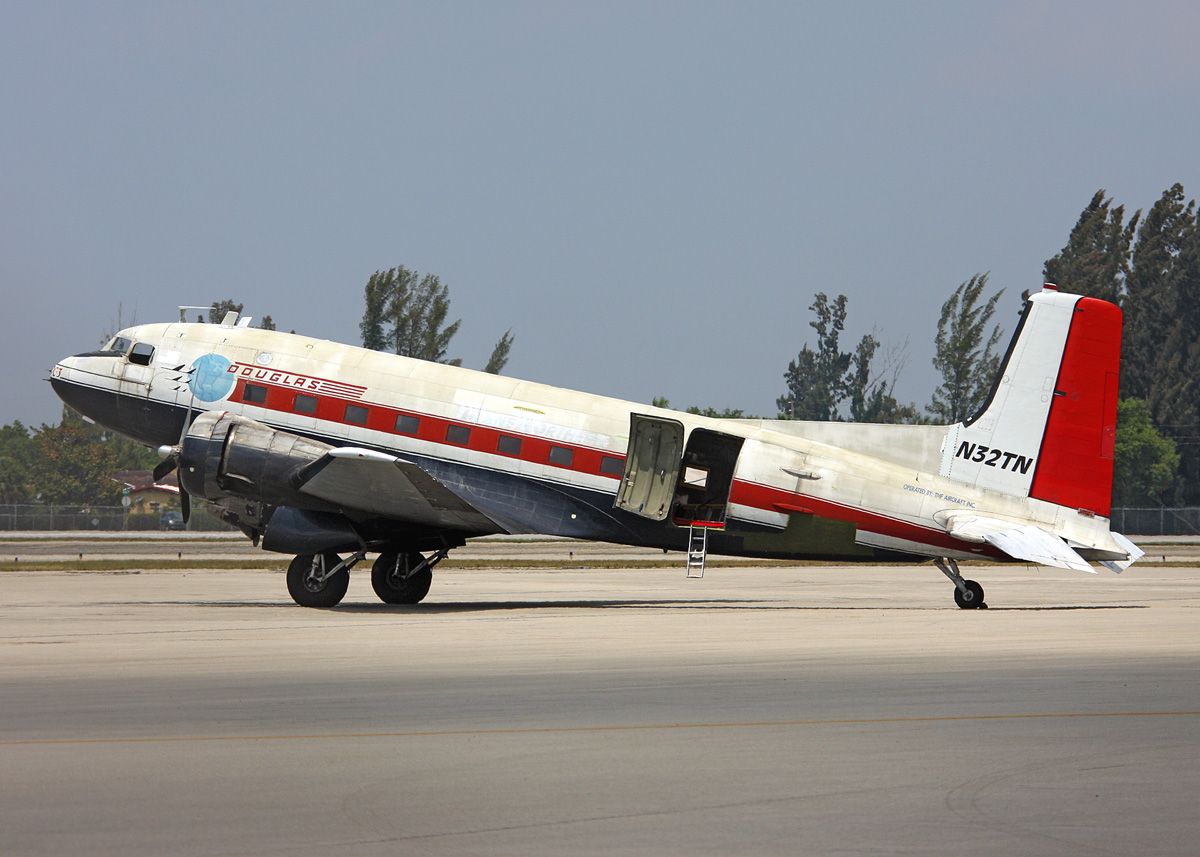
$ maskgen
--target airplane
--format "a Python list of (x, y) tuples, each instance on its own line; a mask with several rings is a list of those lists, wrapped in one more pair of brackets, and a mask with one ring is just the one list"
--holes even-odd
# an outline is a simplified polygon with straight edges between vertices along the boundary
[(1102, 300), (1064, 293), (1051, 284), (1029, 297), (986, 402), (973, 418), (948, 426), (710, 418), (251, 326), (232, 312), (219, 322), (143, 324), (120, 331), (102, 349), (65, 358), (50, 371), (52, 388), (67, 405), (98, 423), (155, 448), (163, 455), (155, 480), (178, 468), (186, 517), (194, 496), (266, 550), (293, 555), (287, 574), (288, 591), (298, 605), (328, 609), (343, 600), (351, 569), (373, 552), (372, 587), (385, 604), (417, 604), (428, 594), (435, 566), (470, 538), (498, 534), (534, 533), (688, 552), (689, 577), (709, 553), (769, 559), (850, 560), (930, 559), (954, 585), (954, 602), (964, 610), (986, 607), (982, 585), (961, 575), (958, 561), (976, 559), (1032, 563), (1095, 573), (1093, 560), (1119, 574), (1143, 552), (1109, 526), (1122, 320), (1120, 308)]

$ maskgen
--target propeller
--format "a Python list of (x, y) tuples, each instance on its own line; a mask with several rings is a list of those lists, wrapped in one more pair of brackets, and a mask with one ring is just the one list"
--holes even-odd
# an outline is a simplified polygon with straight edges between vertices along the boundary
[[(160, 446), (158, 451), (163, 460), (158, 463), (153, 470), (153, 479), (156, 484), (179, 467), (184, 443), (190, 426), (194, 396), (193, 392), (183, 424), (178, 444), (173, 446), (168, 445)], [(190, 496), (183, 487), (182, 480), (178, 480), (181, 504), (181, 514), (185, 524), (189, 521), (191, 510)]]

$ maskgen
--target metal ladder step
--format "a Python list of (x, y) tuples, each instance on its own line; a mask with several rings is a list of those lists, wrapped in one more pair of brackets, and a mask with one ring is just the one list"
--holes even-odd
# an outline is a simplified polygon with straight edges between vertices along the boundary
[(698, 579), (703, 578), (706, 563), (708, 527), (693, 523), (689, 528), (688, 552), (687, 557), (687, 579)]

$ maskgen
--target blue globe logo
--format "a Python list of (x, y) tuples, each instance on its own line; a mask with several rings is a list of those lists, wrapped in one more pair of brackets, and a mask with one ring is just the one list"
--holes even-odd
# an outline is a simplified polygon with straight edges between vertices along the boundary
[(202, 356), (193, 362), (192, 375), (188, 385), (195, 397), (204, 402), (218, 401), (228, 395), (234, 386), (235, 376), (228, 371), (232, 362), (221, 355), (211, 353)]

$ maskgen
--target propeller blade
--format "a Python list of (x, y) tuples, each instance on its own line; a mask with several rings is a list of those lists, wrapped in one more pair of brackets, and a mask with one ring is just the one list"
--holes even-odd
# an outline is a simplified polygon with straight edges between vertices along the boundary
[(178, 453), (172, 453), (166, 458), (158, 463), (153, 470), (153, 480), (156, 484), (170, 473), (175, 470), (178, 465)]
[(186, 526), (190, 518), (191, 508), (190, 496), (186, 491), (181, 488), (180, 490), (181, 510), (183, 520)]

